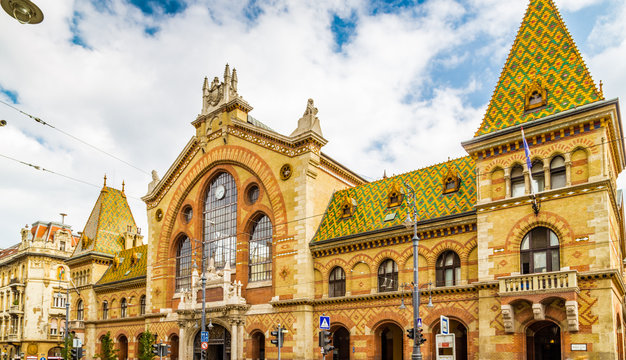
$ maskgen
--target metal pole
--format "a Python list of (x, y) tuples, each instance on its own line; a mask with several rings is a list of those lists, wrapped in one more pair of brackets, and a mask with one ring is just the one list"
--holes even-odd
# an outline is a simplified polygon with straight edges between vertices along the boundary
[(278, 341), (279, 339), (278, 348), (278, 360), (281, 360), (281, 356), (282, 338), (282, 329), (280, 324), (278, 324)]
[[(202, 244), (202, 275), (201, 279), (202, 285), (202, 313), (201, 328), (201, 332), (205, 332), (206, 316), (205, 300), (206, 298), (206, 287), (205, 264), (205, 242), (203, 237)], [(201, 350), (201, 360), (204, 360), (203, 353)]]
[(69, 335), (69, 319), (70, 321), (69, 312), (70, 308), (69, 301), (69, 283), (66, 289), (66, 305), (65, 303), (66, 311), (65, 331), (64, 337), (64, 341), (67, 345), (67, 339)]
[(422, 356), (419, 341), (419, 335), (418, 325), (419, 311), (420, 297), (418, 279), (418, 250), (419, 238), (417, 235), (417, 221), (416, 196), (415, 191), (412, 192), (413, 198), (414, 227), (413, 241), (413, 266), (414, 264), (413, 279), (414, 284), (413, 289), (413, 303), (414, 317), (413, 321), (414, 325), (414, 343), (412, 356), (412, 360), (422, 360)]

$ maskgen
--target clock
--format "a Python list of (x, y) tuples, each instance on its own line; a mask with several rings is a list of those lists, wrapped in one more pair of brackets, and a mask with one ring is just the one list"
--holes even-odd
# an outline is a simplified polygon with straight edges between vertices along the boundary
[(220, 200), (224, 198), (226, 190), (224, 186), (225, 185), (219, 185), (215, 190), (215, 198), (218, 200)]

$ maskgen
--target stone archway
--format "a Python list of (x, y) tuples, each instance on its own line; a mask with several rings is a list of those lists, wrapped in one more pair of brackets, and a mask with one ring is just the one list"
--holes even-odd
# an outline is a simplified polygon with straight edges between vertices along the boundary
[[(466, 326), (461, 322), (455, 319), (449, 318), (449, 334), (455, 333), (455, 353), (456, 355), (455, 360), (464, 360), (468, 359), (468, 331)], [(433, 359), (436, 355), (436, 334), (440, 333), (440, 323), (438, 322), (432, 329), (433, 339), (431, 347), (430, 347), (433, 352)]]
[[(226, 328), (218, 324), (213, 324), (213, 326), (209, 331), (209, 339), (207, 353), (207, 357), (205, 360), (231, 360), (231, 334)], [(193, 356), (192, 360), (200, 360), (201, 346), (200, 336), (201, 338), (201, 332), (197, 331), (194, 338), (192, 352)]]
[(120, 335), (118, 338), (118, 360), (127, 360), (128, 358), (128, 338), (124, 335)]
[(333, 360), (349, 360), (351, 351), (350, 346), (350, 333), (345, 327), (341, 326), (337, 326), (332, 329), (333, 336), (333, 340), (332, 345), (334, 346), (333, 355)]
[(404, 336), (402, 328), (394, 323), (390, 322), (386, 322), (379, 325), (374, 333), (375, 339), (375, 358), (383, 360), (402, 360), (404, 357), (403, 353), (404, 347)]
[(555, 323), (551, 321), (539, 321), (530, 325), (526, 330), (526, 344), (527, 360), (538, 360), (561, 359), (561, 334), (560, 327)]

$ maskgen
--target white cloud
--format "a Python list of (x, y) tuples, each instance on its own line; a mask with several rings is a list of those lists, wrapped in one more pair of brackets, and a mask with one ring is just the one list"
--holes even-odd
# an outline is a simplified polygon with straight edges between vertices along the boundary
[[(283, 134), (292, 133), (309, 97), (315, 98), (324, 135), (330, 141), (323, 151), (355, 171), (371, 178), (408, 171), (465, 154), (459, 142), (470, 139), (480, 122), (494, 84), (485, 82), (486, 75), (499, 73), (523, 16), (527, 1), (471, 0), (466, 1), (432, 0), (419, 7), (388, 14), (371, 15), (366, 1), (321, 1), (313, 3), (281, 1), (259, 2), (262, 14), (252, 22), (242, 15), (245, 3), (232, 1), (192, 2), (183, 12), (172, 16), (147, 16), (124, 0), (109, 0), (107, 11), (98, 12), (87, 2), (61, 0), (38, 3), (46, 15), (43, 24), (24, 27), (2, 13), (0, 86), (19, 92), (19, 107), (147, 171), (157, 169), (162, 176), (195, 131), (190, 124), (201, 109), (201, 89), (204, 76), (221, 76), (226, 61), (239, 71), (239, 93), (256, 108), (250, 114)], [(128, 195), (139, 197), (145, 193), (150, 177), (4, 107), (0, 107), (0, 117), (9, 121), (9, 126), (0, 128), (0, 152), (100, 186), (105, 172), (110, 185), (119, 188), (124, 179)], [(39, 220), (59, 220), (58, 212), (68, 212), (67, 222), (80, 232), (99, 193), (97, 189), (0, 158), (0, 215), (0, 248), (18, 242), (20, 226)], [(606, 97), (626, 94), (626, 69), (613, 61), (626, 53), (624, 29), (616, 15), (613, 24), (598, 20), (590, 38), (575, 41), (593, 41), (599, 45), (589, 63), (595, 79), (604, 78)], [(336, 53), (330, 21), (333, 13), (346, 18), (356, 13), (357, 24), (350, 42), (344, 44), (342, 53)], [(446, 64), (446, 71), (469, 60), (484, 65), (443, 84), (429, 72), (435, 64)], [(145, 204), (129, 197), (134, 216), (141, 227), (146, 227)], [(89, 49), (71, 43), (70, 25), (75, 12), (81, 15), (76, 29)], [(594, 1), (557, 1), (560, 7), (576, 12)], [(488, 93), (478, 106), (468, 105), (466, 98), (477, 91)], [(159, 29), (152, 37), (145, 32), (146, 26)], [(611, 36), (611, 42), (594, 41)]]

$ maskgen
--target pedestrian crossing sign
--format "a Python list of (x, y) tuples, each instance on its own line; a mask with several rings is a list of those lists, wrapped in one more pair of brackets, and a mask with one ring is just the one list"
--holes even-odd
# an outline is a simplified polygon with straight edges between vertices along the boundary
[(319, 328), (323, 330), (329, 330), (330, 328), (330, 317), (328, 316), (320, 316), (319, 321)]

